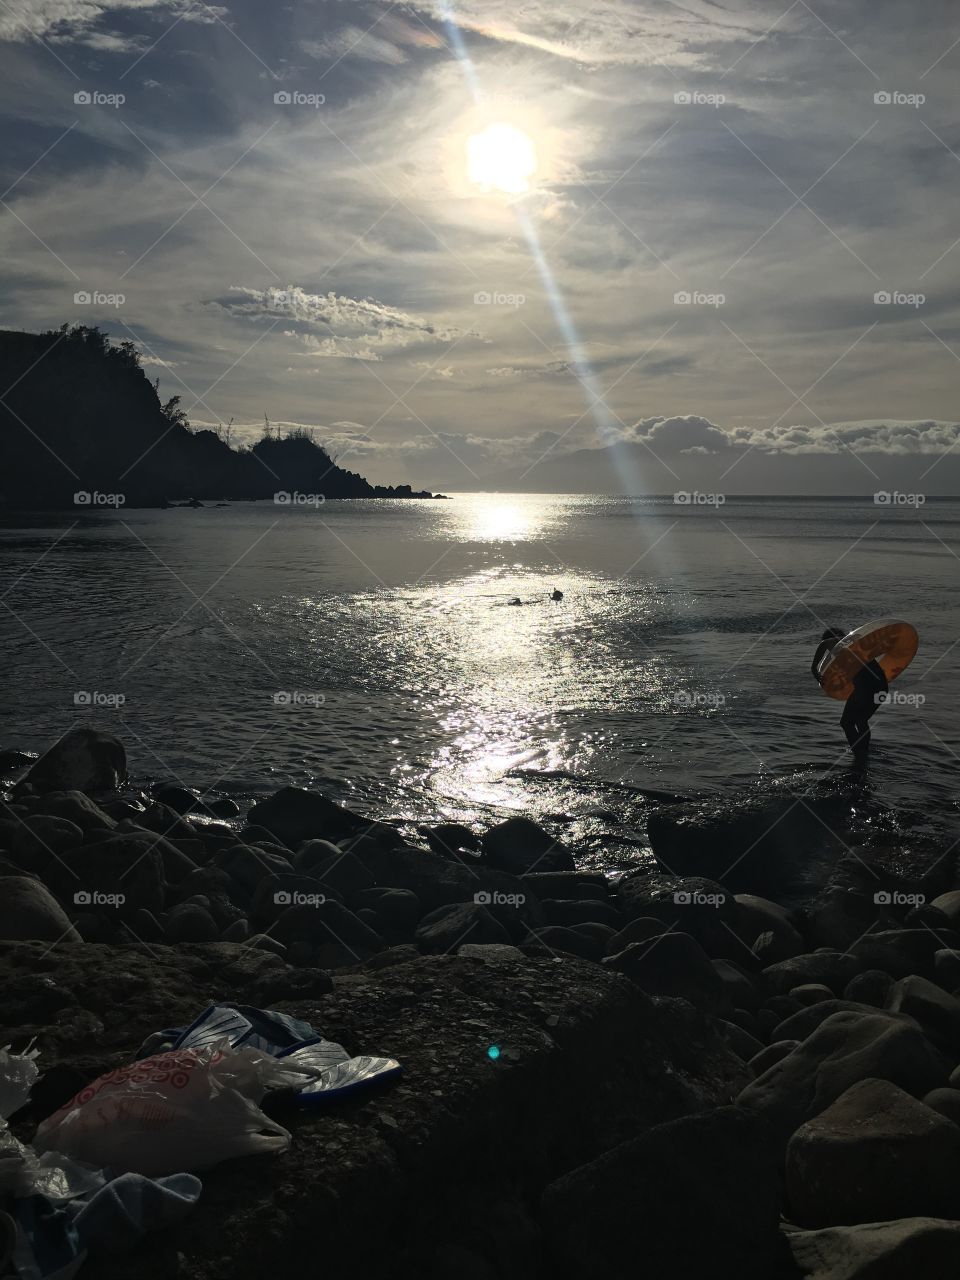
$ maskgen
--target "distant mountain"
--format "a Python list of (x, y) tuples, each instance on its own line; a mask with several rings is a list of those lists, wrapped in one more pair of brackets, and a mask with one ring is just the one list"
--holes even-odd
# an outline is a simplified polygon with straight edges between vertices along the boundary
[(268, 434), (251, 448), (233, 448), (213, 430), (192, 430), (176, 396), (161, 404), (156, 385), (148, 380), (132, 342), (114, 343), (96, 328), (64, 326), (41, 334), (0, 331), (0, 423), (0, 504), (18, 509), (72, 506), (121, 495), (123, 506), (153, 506), (184, 499), (257, 499), (286, 495), (295, 503), (300, 495), (321, 495), (325, 498), (432, 497), (428, 492), (415, 493), (410, 486), (373, 486), (358, 474), (339, 468), (326, 450), (300, 431), (280, 439)]

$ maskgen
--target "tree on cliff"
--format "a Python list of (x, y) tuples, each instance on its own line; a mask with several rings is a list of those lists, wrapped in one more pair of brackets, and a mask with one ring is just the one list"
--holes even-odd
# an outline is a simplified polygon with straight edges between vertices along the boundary
[(159, 505), (164, 499), (205, 498), (265, 499), (282, 490), (324, 494), (327, 499), (411, 495), (408, 485), (393, 489), (370, 485), (366, 480), (337, 466), (327, 451), (301, 432), (282, 439), (267, 436), (250, 449), (234, 449), (213, 429), (192, 430), (179, 395), (161, 403), (156, 385), (147, 378), (133, 342), (114, 342), (96, 327), (66, 325), (40, 334), (0, 331), (0, 385), (8, 389), (0, 401), (0, 502), (17, 508), (71, 506), (77, 491), (124, 495), (125, 505)]

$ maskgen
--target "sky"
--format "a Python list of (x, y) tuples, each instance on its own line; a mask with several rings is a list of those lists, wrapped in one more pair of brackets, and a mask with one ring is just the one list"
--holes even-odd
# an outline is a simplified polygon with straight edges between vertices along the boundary
[(304, 425), (348, 467), (375, 481), (457, 491), (485, 488), (806, 493), (960, 493), (960, 223), (960, 125), (956, 111), (960, 13), (949, 0), (793, 0), (596, 0), (412, 0), (302, 0), (295, 4), (185, 0), (1, 0), (0, 107), (3, 117), (0, 327), (33, 330), (84, 322), (135, 342), (164, 399), (177, 393), (195, 426), (229, 424), (233, 443), (254, 441), (265, 425)]

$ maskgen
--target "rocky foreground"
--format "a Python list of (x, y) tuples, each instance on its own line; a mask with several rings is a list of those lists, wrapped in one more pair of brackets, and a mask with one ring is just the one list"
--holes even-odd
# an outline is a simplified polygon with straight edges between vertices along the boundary
[(571, 850), (531, 821), (513, 818), (480, 834), (454, 824), (423, 828), (415, 841), (313, 793), (287, 788), (252, 807), (244, 823), (233, 807), (169, 785), (144, 796), (124, 789), (124, 748), (113, 738), (87, 730), (70, 733), (38, 762), (6, 752), (0, 774), (10, 779), (0, 811), (0, 1044), (38, 1041), (42, 1075), (11, 1127), (26, 1142), (39, 1122), (104, 1071), (127, 1064), (150, 1033), (189, 1022), (209, 1003), (231, 1001), (293, 1013), (354, 1052), (394, 1057), (406, 1070), (398, 1085), (327, 1112), (282, 1112), (294, 1142), (285, 1154), (228, 1161), (201, 1173), (204, 1191), (192, 1216), (128, 1254), (91, 1256), (83, 1277), (212, 1280), (339, 1271), (434, 1280), (700, 1279), (937, 1280), (960, 1274), (960, 956), (960, 888), (954, 846), (845, 846), (838, 828), (836, 870), (814, 901), (792, 911), (749, 890), (777, 885), (780, 856), (800, 857), (810, 822), (837, 823), (841, 814), (777, 797), (761, 812), (746, 806), (725, 825), (706, 812), (666, 810), (650, 819), (655, 861), (612, 880), (577, 870)]

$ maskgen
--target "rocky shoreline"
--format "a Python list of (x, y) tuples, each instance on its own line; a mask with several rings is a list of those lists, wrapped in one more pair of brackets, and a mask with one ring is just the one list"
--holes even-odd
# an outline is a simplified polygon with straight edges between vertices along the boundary
[[(447, 822), (408, 834), (307, 791), (286, 787), (240, 815), (235, 804), (167, 784), (145, 794), (127, 789), (124, 745), (108, 734), (75, 729), (40, 758), (0, 752), (0, 966), (5, 986), (0, 1044), (37, 1043), (41, 1076), (10, 1128), (28, 1142), (38, 1123), (102, 1073), (127, 1064), (150, 1033), (190, 1022), (207, 1004), (231, 1001), (290, 1013), (353, 1051), (399, 1059), (405, 1074), (394, 1087), (321, 1113), (283, 1115), (294, 1141), (284, 1154), (234, 1159), (202, 1172), (203, 1194), (189, 1219), (126, 1254), (92, 1254), (83, 1276), (213, 1280), (358, 1264), (384, 1277), (551, 1280), (633, 1277), (848, 1280), (960, 1274), (960, 935), (960, 878), (954, 844), (919, 834), (895, 839), (877, 823), (855, 832), (848, 794), (750, 796), (725, 816), (709, 806), (662, 806), (649, 819), (653, 857), (615, 878), (581, 870), (562, 838), (521, 817), (478, 831)], [(775, 900), (825, 829), (834, 859), (802, 907)]]

